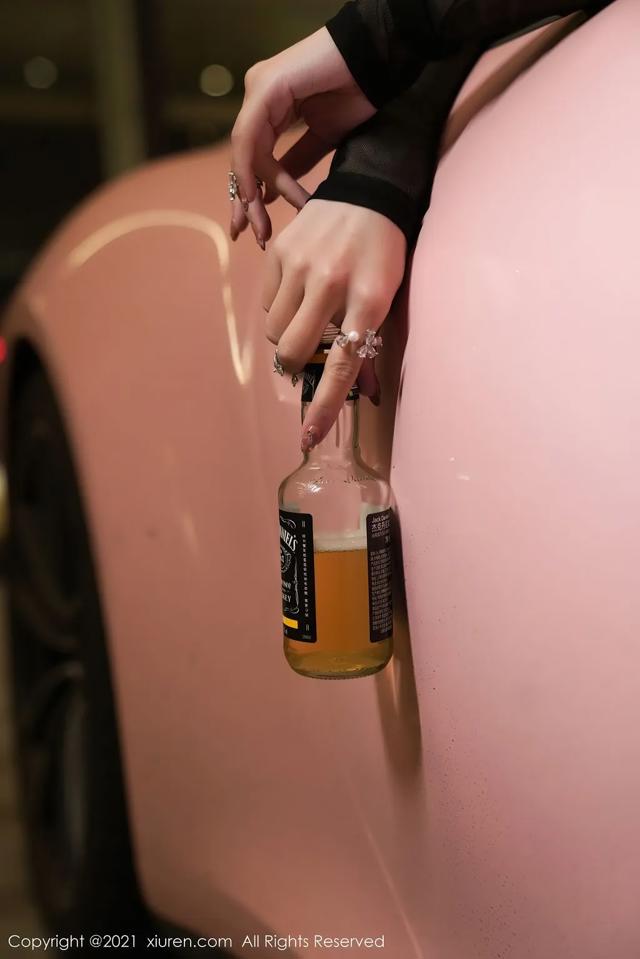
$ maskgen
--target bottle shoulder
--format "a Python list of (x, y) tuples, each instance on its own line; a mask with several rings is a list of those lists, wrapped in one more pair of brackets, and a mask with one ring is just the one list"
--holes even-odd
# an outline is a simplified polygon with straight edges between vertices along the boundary
[(375, 502), (383, 506), (389, 505), (391, 495), (390, 488), (386, 480), (370, 467), (361, 461), (354, 459), (347, 461), (305, 461), (282, 481), (279, 490), (279, 500), (281, 504), (301, 501), (318, 502), (328, 497), (357, 496), (366, 501)]

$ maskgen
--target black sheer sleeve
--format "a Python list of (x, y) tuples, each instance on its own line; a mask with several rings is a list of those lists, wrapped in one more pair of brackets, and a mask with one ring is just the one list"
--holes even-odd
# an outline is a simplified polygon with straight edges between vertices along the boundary
[(346, 202), (372, 209), (388, 217), (404, 232), (410, 246), (416, 239), (424, 213), (428, 207), (433, 179), (436, 169), (441, 137), (448, 115), (459, 90), (482, 51), (476, 44), (470, 44), (458, 53), (445, 59), (427, 64), (418, 78), (409, 89), (379, 110), (371, 119), (351, 133), (336, 151), (328, 178), (317, 189), (312, 198)]
[(327, 24), (327, 28), (361, 89), (374, 106), (378, 107), (409, 87), (416, 79), (427, 61), (440, 59), (458, 51), (469, 43), (488, 44), (550, 17), (566, 15), (583, 9), (596, 10), (607, 5), (612, 0), (350, 0)]
[(429, 202), (442, 132), (456, 95), (478, 57), (491, 43), (548, 18), (583, 10), (594, 12), (612, 0), (359, 0), (348, 3), (327, 26), (358, 84), (371, 102), (380, 108), (371, 120), (350, 134), (336, 151), (329, 176), (311, 198), (348, 202), (380, 212), (399, 226), (411, 246), (415, 239)]

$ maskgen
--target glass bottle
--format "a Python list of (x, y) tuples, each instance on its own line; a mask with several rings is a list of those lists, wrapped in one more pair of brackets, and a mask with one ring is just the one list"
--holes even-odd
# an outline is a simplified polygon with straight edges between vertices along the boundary
[[(372, 674), (382, 669), (392, 656), (391, 533), (391, 492), (388, 483), (361, 459), (358, 441), (358, 388), (353, 386), (329, 435), (304, 456), (302, 464), (279, 485), (281, 561), (283, 604), (284, 654), (290, 666), (301, 675), (326, 679), (353, 678)], [(313, 397), (334, 334), (326, 334), (318, 351), (304, 370), (302, 392), (302, 420)]]

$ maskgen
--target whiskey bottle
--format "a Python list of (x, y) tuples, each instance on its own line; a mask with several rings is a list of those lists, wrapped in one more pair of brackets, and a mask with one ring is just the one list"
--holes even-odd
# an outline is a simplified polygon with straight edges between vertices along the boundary
[[(288, 663), (296, 672), (309, 677), (329, 679), (362, 677), (380, 671), (392, 657), (391, 537), (392, 533), (391, 494), (388, 483), (361, 459), (358, 441), (358, 387), (353, 386), (329, 435), (305, 455), (302, 464), (280, 484), (279, 492), (284, 651)], [(318, 385), (334, 334), (327, 331), (317, 352), (304, 369), (302, 387), (302, 420)]]

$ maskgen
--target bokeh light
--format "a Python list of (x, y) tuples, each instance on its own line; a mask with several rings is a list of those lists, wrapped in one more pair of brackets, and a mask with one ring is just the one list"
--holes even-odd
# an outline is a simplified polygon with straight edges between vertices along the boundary
[(42, 56), (36, 56), (26, 61), (23, 66), (23, 74), (26, 84), (34, 89), (43, 90), (49, 89), (56, 83), (58, 76), (58, 69), (55, 63), (49, 58)]
[(200, 78), (200, 89), (207, 95), (213, 97), (219, 97), (227, 95), (233, 89), (234, 83), (234, 78), (229, 69), (222, 65), (218, 64), (210, 64), (201, 71)]

